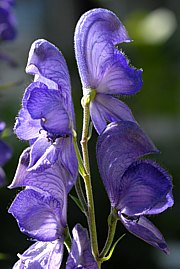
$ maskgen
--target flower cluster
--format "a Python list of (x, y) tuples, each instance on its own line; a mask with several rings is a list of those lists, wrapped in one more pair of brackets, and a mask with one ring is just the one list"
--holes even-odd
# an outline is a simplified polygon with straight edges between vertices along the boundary
[(15, 38), (16, 34), (16, 22), (15, 17), (13, 13), (13, 7), (15, 3), (15, 0), (0, 0), (0, 41), (4, 40), (4, 41), (8, 40), (12, 40)]
[[(4, 179), (5, 181), (5, 175), (3, 170), (2, 167), (7, 161), (11, 158), (12, 152), (11, 148), (4, 142), (0, 139), (0, 183), (1, 187), (5, 182)], [(5, 124), (4, 122), (0, 122), (0, 136), (1, 136), (3, 131), (5, 128)]]
[[(67, 66), (63, 56), (59, 50), (48, 41), (41, 39), (34, 42), (31, 47), (27, 64), (26, 72), (34, 76), (34, 80), (25, 90), (21, 109), (16, 120), (14, 131), (20, 139), (29, 141), (29, 146), (21, 155), (15, 176), (9, 188), (23, 187), (11, 205), (9, 211), (16, 219), (20, 230), (37, 242), (22, 254), (13, 268), (35, 268), (58, 269), (62, 264), (64, 243), (67, 247), (69, 254), (66, 265), (67, 269), (83, 268), (94, 269), (100, 268), (102, 262), (108, 259), (106, 255), (114, 249), (112, 245), (117, 221), (121, 221), (128, 231), (150, 244), (168, 254), (168, 247), (160, 232), (145, 216), (160, 213), (173, 205), (172, 186), (171, 176), (161, 167), (153, 161), (142, 159), (145, 155), (158, 152), (153, 143), (141, 129), (134, 118), (131, 111), (126, 104), (118, 99), (116, 95), (130, 95), (139, 91), (142, 85), (142, 70), (137, 70), (131, 66), (123, 53), (117, 49), (116, 45), (122, 42), (131, 42), (124, 27), (115, 14), (107, 10), (101, 8), (88, 11), (80, 18), (75, 31), (75, 53), (83, 90), (83, 98), (82, 102), (84, 114), (82, 137), (82, 157), (77, 145), (75, 133), (75, 118), (71, 94), (71, 85)], [(99, 254), (90, 173), (87, 144), (90, 117), (99, 136), (97, 143), (97, 160), (100, 173), (111, 204), (111, 214), (109, 220), (109, 235), (103, 250)], [(89, 232), (78, 223), (72, 231), (73, 238), (71, 241), (67, 220), (67, 203), (68, 195), (75, 184), (78, 198), (73, 198), (85, 214), (88, 220)], [(78, 170), (84, 181), (85, 188), (81, 188), (81, 181), (77, 180)]]

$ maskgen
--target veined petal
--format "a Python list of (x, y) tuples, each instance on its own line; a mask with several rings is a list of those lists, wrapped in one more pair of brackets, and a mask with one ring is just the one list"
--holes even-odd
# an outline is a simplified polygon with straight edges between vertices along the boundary
[(147, 214), (150, 215), (156, 214), (160, 213), (164, 211), (169, 207), (172, 207), (174, 203), (173, 194), (172, 196), (172, 191), (171, 191), (163, 198), (165, 199), (163, 199), (149, 210), (148, 210)]
[(113, 207), (117, 205), (119, 201), (119, 189), (121, 178), (127, 168), (131, 164), (136, 160), (141, 157), (147, 154), (154, 153), (158, 152), (158, 151), (152, 142), (145, 134), (136, 123), (128, 121), (122, 121), (120, 122), (116, 122), (109, 124), (102, 134), (99, 136), (97, 144), (97, 158), (99, 170), (104, 184), (110, 200)]
[(56, 165), (56, 164), (42, 172), (37, 173), (32, 171), (29, 172), (24, 179), (22, 186), (26, 186), (33, 187), (40, 189), (48, 193), (52, 196), (58, 200), (63, 204), (63, 200), (65, 196), (65, 193), (68, 193), (69, 187), (69, 180), (71, 179), (69, 174), (65, 168), (61, 165), (60, 164)]
[(58, 156), (58, 153), (54, 144), (52, 144), (45, 136), (44, 138), (43, 133), (34, 143), (31, 147), (30, 158), (30, 160), (28, 168), (29, 171), (42, 171), (53, 165), (56, 161)]
[(68, 69), (66, 62), (61, 52), (54, 45), (47, 41), (43, 39), (39, 39), (34, 42), (31, 47), (26, 68), (26, 72), (30, 74), (35, 75), (34, 80), (35, 81), (43, 82), (47, 85), (49, 89), (53, 89), (60, 90), (61, 94), (62, 94), (69, 118), (73, 125), (73, 128), (75, 128), (75, 120), (73, 103), (72, 103), (70, 79)]
[(85, 88), (97, 87), (98, 80), (102, 79), (101, 69), (103, 64), (106, 62), (107, 56), (106, 48), (108, 45), (108, 50), (117, 44), (123, 42), (129, 42), (130, 40), (124, 26), (122, 24), (113, 12), (105, 9), (98, 8), (89, 11), (82, 15), (80, 19), (77, 24), (75, 31), (75, 52), (80, 75), (83, 86)]
[(129, 65), (129, 61), (128, 60), (123, 53), (114, 48), (113, 53), (110, 49), (108, 52), (108, 47), (106, 47), (106, 52), (107, 54), (106, 59), (107, 57), (106, 62), (102, 63), (101, 70), (101, 74), (103, 75), (98, 84), (97, 88), (97, 92), (102, 93), (111, 94), (130, 95), (135, 93), (139, 90), (141, 89), (143, 83), (142, 78), (142, 70), (137, 70), (133, 67)]
[(20, 230), (27, 235), (40, 241), (52, 241), (57, 239), (61, 237), (63, 233), (66, 223), (66, 215), (62, 214), (64, 211), (63, 207), (67, 208), (66, 207), (66, 200), (65, 193), (61, 201), (56, 199), (44, 192), (37, 191), (32, 189), (27, 189), (22, 191), (18, 194), (13, 202), (10, 207), (8, 212), (12, 214), (16, 219), (18, 223)]
[(39, 133), (39, 132), (41, 129), (40, 120), (33, 120), (30, 115), (26, 109), (22, 108), (19, 112), (18, 116), (15, 123), (14, 130), (15, 134), (17, 135), (19, 139), (26, 140), (30, 140), (38, 137)]
[(92, 121), (94, 126), (98, 133), (99, 134), (101, 134), (103, 130), (104, 130), (108, 123), (120, 121), (121, 120), (132, 121), (136, 122), (133, 116), (131, 111), (127, 105), (121, 101), (109, 95), (103, 94), (96, 94), (96, 96), (94, 100), (90, 103), (90, 112)]
[(72, 136), (68, 136), (70, 137), (56, 139), (58, 140), (57, 141), (55, 145), (59, 153), (58, 157), (58, 161), (57, 165), (63, 166), (68, 171), (69, 175), (69, 179), (67, 181), (66, 179), (67, 185), (67, 187), (68, 193), (74, 184), (77, 178), (78, 172), (78, 163), (74, 147), (72, 140)]
[(17, 261), (13, 267), (13, 269), (25, 269), (23, 268), (30, 269), (59, 269), (61, 265), (63, 256), (63, 244), (64, 243), (59, 240), (55, 240), (57, 241), (49, 242), (38, 242), (29, 247), (22, 255), (18, 254), (19, 258), (21, 258)]
[(63, 89), (63, 91), (68, 91), (69, 93), (71, 88), (70, 85), (70, 79), (66, 62), (62, 54), (54, 45), (47, 41), (43, 39), (40, 39), (35, 41), (32, 45), (30, 49), (28, 60), (26, 68), (26, 72), (30, 74), (35, 75), (35, 81), (40, 81), (44, 83), (50, 88), (58, 89)]
[(60, 92), (56, 90), (52, 90), (37, 88), (36, 88), (32, 90), (27, 103), (27, 107), (28, 111), (33, 119), (39, 119), (41, 120), (41, 124), (43, 128), (44, 129), (53, 136), (58, 136), (68, 134), (70, 133), (69, 118), (67, 113), (63, 105), (63, 102), (62, 97)]
[(24, 180), (26, 177), (28, 173), (27, 169), (29, 164), (30, 156), (30, 147), (26, 149), (22, 152), (22, 153), (19, 159), (18, 165), (16, 170), (15, 175), (12, 182), (8, 187), (9, 189), (14, 188), (24, 186)]
[(73, 229), (72, 234), (73, 232), (73, 240), (71, 250), (67, 260), (66, 269), (83, 268), (94, 269), (98, 269), (98, 266), (92, 254), (91, 250), (90, 243), (88, 235), (87, 230), (83, 228), (80, 224), (77, 224)]
[(31, 83), (27, 88), (25, 91), (22, 102), (22, 108), (19, 112), (15, 122), (14, 131), (19, 138), (25, 140), (30, 140), (38, 137), (39, 136), (39, 132), (42, 128), (39, 119), (32, 119), (32, 118), (27, 109), (27, 106), (28, 100), (33, 89), (37, 89), (35, 88), (42, 89), (47, 89), (47, 87), (46, 85), (42, 83), (37, 82), (35, 83)]
[(120, 218), (122, 222), (129, 232), (143, 240), (149, 244), (161, 250), (167, 254), (169, 254), (169, 250), (165, 241), (161, 233), (160, 232), (147, 218), (143, 217), (142, 216), (135, 220), (131, 220), (126, 218), (121, 215)]
[[(165, 170), (158, 165), (153, 162), (149, 160), (142, 160), (133, 163), (126, 171), (119, 182), (119, 202), (116, 208), (123, 214), (130, 216), (150, 214), (151, 210), (156, 207), (156, 214), (161, 212), (167, 208), (167, 207), (172, 205), (166, 197), (172, 190), (172, 180), (170, 176)], [(160, 203), (166, 199), (167, 205), (164, 204), (164, 202), (162, 203), (162, 207), (160, 207)], [(155, 211), (152, 212), (155, 213)]]
[(132, 94), (138, 91), (142, 85), (141, 71), (129, 66), (128, 61), (122, 52), (118, 51), (114, 46), (122, 42), (130, 42), (126, 29), (113, 12), (105, 9), (98, 8), (89, 11), (82, 16), (77, 24), (75, 32), (75, 52), (80, 75), (83, 86), (83, 88), (92, 88), (97, 90), (97, 92), (109, 94)]

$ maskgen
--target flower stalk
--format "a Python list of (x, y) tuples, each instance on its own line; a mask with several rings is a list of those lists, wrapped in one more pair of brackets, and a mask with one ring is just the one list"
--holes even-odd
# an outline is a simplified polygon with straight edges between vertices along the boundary
[(118, 220), (116, 210), (113, 208), (111, 208), (111, 210), (110, 214), (108, 218), (108, 234), (106, 242), (102, 251), (100, 254), (99, 258), (100, 260), (104, 258), (109, 251), (111, 247), (114, 237), (116, 229), (117, 221)]
[(83, 125), (81, 142), (82, 152), (84, 167), (86, 171), (86, 175), (83, 178), (84, 180), (87, 199), (88, 211), (88, 216), (87, 216), (90, 235), (91, 245), (92, 251), (95, 258), (97, 260), (99, 254), (98, 249), (97, 235), (95, 217), (94, 201), (93, 196), (91, 180), (90, 171), (89, 159), (88, 150), (88, 135), (89, 129), (90, 109), (89, 109), (91, 98), (90, 94), (87, 95), (82, 98), (83, 114)]

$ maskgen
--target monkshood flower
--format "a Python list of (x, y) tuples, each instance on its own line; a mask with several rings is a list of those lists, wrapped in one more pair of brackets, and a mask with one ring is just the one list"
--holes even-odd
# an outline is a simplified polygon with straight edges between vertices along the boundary
[[(0, 139), (0, 185), (3, 185), (5, 181), (4, 182), (5, 177), (4, 170), (3, 172), (2, 166), (10, 159), (12, 155), (12, 151), (10, 147), (4, 142)], [(2, 133), (5, 128), (5, 124), (4, 122), (0, 122), (0, 138)]]
[(20, 256), (20, 260), (15, 264), (13, 268), (24, 268), (23, 265), (27, 268), (40, 268), (59, 269), (62, 260), (63, 254), (64, 233), (65, 233), (67, 218), (67, 195), (73, 185), (73, 183), (70, 178), (72, 177), (66, 168), (64, 168), (61, 162), (57, 162), (52, 166), (40, 173), (36, 173), (32, 171), (27, 171), (27, 166), (29, 162), (29, 149), (26, 149), (22, 154), (14, 180), (10, 187), (14, 187), (25, 186), (25, 190), (21, 191), (16, 197), (9, 209), (9, 211), (16, 219), (19, 227), (21, 231), (38, 242), (33, 245)]
[(36, 268), (59, 269), (62, 261), (63, 253), (64, 231), (66, 224), (66, 208), (67, 202), (66, 200), (67, 196), (65, 188), (62, 182), (60, 191), (61, 195), (61, 198), (57, 199), (48, 193), (39, 189), (27, 188), (19, 193), (16, 197), (9, 209), (9, 213), (10, 213), (15, 217), (17, 221), (21, 231), (29, 236), (34, 239), (38, 241), (34, 244), (27, 250), (21, 255), (19, 255), (19, 261), (15, 264), (13, 268), (25, 268), (29, 269), (32, 268)]
[(142, 70), (137, 70), (130, 65), (124, 54), (115, 47), (119, 43), (132, 41), (129, 38), (125, 28), (116, 15), (109, 10), (98, 8), (89, 11), (82, 16), (77, 24), (75, 32), (75, 51), (78, 67), (83, 88), (84, 95), (91, 94), (92, 98), (92, 102), (90, 104), (90, 112), (92, 121), (98, 133), (101, 133), (109, 122), (124, 120), (135, 121), (131, 112), (127, 105), (113, 96), (114, 95), (123, 95), (128, 96), (137, 92), (142, 87)]
[(13, 13), (12, 7), (15, 3), (15, 1), (9, 0), (0, 0), (0, 41), (4, 40), (13, 40), (16, 36), (16, 21), (15, 17)]
[(67, 260), (66, 269), (73, 269), (77, 268), (81, 269), (85, 268), (90, 269), (98, 269), (98, 266), (92, 254), (91, 249), (90, 243), (87, 230), (80, 225), (81, 224), (76, 224), (76, 225), (73, 229), (72, 234), (73, 232), (73, 238), (71, 250)]
[(31, 145), (29, 169), (39, 170), (41, 171), (55, 163), (58, 158), (61, 158), (65, 165), (71, 170), (71, 165), (77, 169), (77, 162), (76, 157), (72, 143), (72, 130), (75, 126), (74, 113), (71, 95), (71, 88), (69, 75), (67, 66), (64, 58), (60, 51), (53, 45), (46, 40), (40, 39), (33, 43), (30, 50), (26, 71), (28, 73), (34, 75), (34, 81), (25, 91), (22, 103), (22, 107), (16, 120), (14, 131), (20, 139), (29, 140)]
[(149, 139), (136, 123), (127, 121), (118, 122), (109, 124), (102, 134), (99, 137), (97, 145), (97, 157), (99, 170), (109, 198), (111, 203), (111, 206), (116, 209), (119, 218), (128, 231), (150, 244), (160, 249), (166, 253), (168, 253), (168, 249), (165, 240), (160, 232), (144, 215), (152, 215), (160, 213), (173, 205), (172, 188), (172, 180), (169, 174), (160, 166), (151, 160), (145, 160), (139, 159), (144, 156), (144, 155), (157, 152), (157, 150)]

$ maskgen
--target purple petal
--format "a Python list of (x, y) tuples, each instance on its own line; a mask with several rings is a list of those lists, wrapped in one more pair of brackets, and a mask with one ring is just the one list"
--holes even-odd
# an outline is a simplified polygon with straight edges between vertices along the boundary
[(66, 109), (70, 119), (75, 129), (75, 122), (74, 111), (71, 94), (71, 90), (70, 79), (68, 70), (67, 65), (64, 58), (62, 54), (54, 45), (47, 41), (42, 39), (40, 39), (35, 41), (32, 45), (30, 50), (29, 55), (26, 71), (27, 73), (35, 75), (34, 80), (45, 83), (49, 89), (53, 89), (60, 90), (61, 94), (62, 94)]
[(142, 78), (142, 70), (137, 70), (133, 67), (131, 66), (130, 68), (129, 62), (124, 55), (124, 54), (116, 49), (112, 52), (112, 50), (107, 47), (106, 48), (106, 55), (107, 53), (106, 59), (107, 57), (106, 62), (103, 62), (101, 67), (101, 71), (102, 77), (99, 82), (97, 88), (96, 88), (99, 93), (113, 94), (130, 95), (135, 93), (139, 90), (141, 89), (143, 83)]
[(25, 91), (22, 102), (22, 108), (19, 112), (17, 119), (16, 117), (16, 122), (14, 127), (14, 131), (20, 139), (27, 140), (33, 139), (38, 137), (39, 135), (39, 133), (42, 128), (41, 124), (39, 119), (32, 119), (32, 118), (27, 109), (27, 106), (28, 100), (33, 89), (37, 89), (35, 88), (42, 89), (48, 89), (47, 86), (42, 83), (36, 83), (31, 83), (27, 88)]
[(116, 98), (113, 97), (109, 95), (101, 94), (97, 94), (94, 100), (91, 102), (90, 107), (90, 112), (92, 121), (94, 126), (98, 133), (99, 135), (104, 130), (108, 123), (122, 120), (131, 121), (135, 121), (131, 111), (126, 104)]
[(67, 113), (63, 105), (63, 100), (59, 91), (55, 90), (41, 89), (36, 88), (31, 91), (31, 93), (27, 103), (27, 107), (28, 111), (33, 119), (39, 119), (41, 120), (41, 124), (44, 129), (50, 133), (61, 136), (70, 133), (69, 127), (69, 118)]
[(98, 266), (92, 254), (91, 250), (90, 243), (88, 235), (87, 230), (83, 228), (80, 224), (77, 224), (74, 228), (72, 232), (73, 234), (73, 239), (71, 251), (68, 257), (67, 263), (66, 265), (66, 269), (83, 268), (94, 269), (98, 269)]
[(76, 165), (76, 170), (72, 175), (65, 167), (60, 160), (53, 165), (52, 165), (44, 170), (39, 171), (31, 169), (27, 169), (29, 164), (30, 152), (30, 148), (27, 148), (22, 154), (20, 158), (18, 166), (16, 171), (15, 176), (9, 188), (24, 187), (34, 187), (46, 192), (58, 200), (61, 200), (64, 195), (64, 188), (66, 189), (66, 193), (68, 193), (71, 189), (75, 182), (77, 177), (77, 167)]
[(29, 172), (25, 179), (24, 178), (23, 186), (37, 187), (37, 188), (42, 190), (48, 193), (52, 196), (58, 200), (62, 200), (62, 199), (65, 195), (65, 191), (67, 175), (68, 175), (66, 171), (63, 167), (55, 166), (54, 166), (50, 168), (41, 173), (37, 173)]
[(66, 208), (66, 193), (64, 189), (63, 194), (60, 201), (56, 199), (44, 192), (40, 192), (32, 189), (27, 189), (22, 191), (18, 194), (13, 202), (10, 207), (8, 212), (12, 214), (16, 219), (21, 231), (31, 237), (36, 239), (40, 241), (52, 241), (57, 239), (61, 237), (63, 233), (66, 222), (66, 217), (64, 213), (65, 212), (64, 208)]
[(10, 147), (4, 142), (0, 140), (0, 166), (2, 166), (10, 159), (12, 155), (12, 151)]
[(42, 39), (39, 39), (34, 42), (31, 47), (29, 54), (28, 62), (27, 63), (26, 72), (30, 74), (35, 75), (35, 81), (40, 81), (46, 84), (47, 86), (51, 88), (58, 89), (57, 85), (58, 83), (59, 88), (69, 92), (71, 88), (70, 85), (70, 79), (67, 66), (64, 58), (62, 54), (54, 45), (47, 41)]
[(15, 125), (14, 127), (14, 131), (18, 137), (19, 138), (23, 140), (29, 140), (38, 137), (39, 133), (39, 132), (41, 129), (42, 128), (40, 124), (40, 120), (33, 120), (30, 115), (26, 109), (22, 108), (19, 112), (18, 116), (16, 119)]
[(171, 191), (163, 198), (165, 199), (163, 199), (149, 210), (148, 210), (147, 214), (150, 215), (156, 214), (160, 213), (164, 211), (169, 207), (172, 207), (174, 203), (173, 194), (172, 196), (172, 191)]
[(68, 182), (67, 187), (68, 193), (74, 184), (77, 178), (78, 172), (78, 163), (74, 147), (71, 136), (68, 137), (64, 138), (59, 138), (56, 144), (57, 149), (59, 152), (58, 158), (59, 162), (60, 163), (61, 163), (64, 168), (66, 168), (69, 174), (69, 179), (65, 181)]
[[(69, 192), (75, 183), (76, 179), (77, 179), (78, 169), (77, 159), (74, 150), (72, 143), (71, 138), (61, 138), (59, 144), (55, 145), (51, 145), (47, 152), (49, 152), (49, 157), (46, 153), (38, 159), (36, 163), (29, 169), (30, 154), (32, 154), (31, 148), (26, 149), (22, 154), (20, 158), (18, 166), (13, 181), (9, 187), (10, 188), (14, 188), (22, 186), (33, 186), (48, 192), (54, 197), (58, 199), (62, 196), (61, 189), (61, 185), (62, 181), (66, 187), (66, 191)], [(53, 150), (49, 149), (54, 146), (54, 156), (53, 154)], [(52, 160), (48, 158), (52, 156)], [(38, 151), (37, 154), (38, 157)]]
[(161, 250), (167, 254), (169, 254), (169, 251), (166, 243), (162, 235), (158, 229), (147, 219), (144, 217), (140, 217), (139, 219), (135, 220), (131, 220), (126, 218), (121, 215), (120, 218), (122, 222), (129, 232), (143, 240), (149, 244)]
[(28, 174), (27, 168), (28, 168), (30, 157), (30, 148), (26, 148), (22, 153), (19, 159), (19, 161), (14, 178), (11, 184), (7, 187), (11, 188), (9, 189), (14, 188), (24, 186), (24, 181), (26, 177)]
[(99, 136), (97, 144), (97, 158), (99, 170), (104, 184), (110, 200), (113, 207), (115, 207), (119, 200), (119, 191), (120, 181), (122, 176), (129, 165), (139, 158), (147, 154), (158, 152), (152, 142), (145, 134), (136, 123), (128, 121), (122, 121), (109, 124), (102, 134)]
[(98, 79), (100, 79), (101, 71), (101, 66), (106, 60), (107, 55), (106, 51), (106, 47), (112, 47), (117, 44), (123, 42), (128, 42), (130, 41), (125, 28), (116, 16), (115, 14), (108, 10), (104, 9), (98, 8), (89, 11), (82, 15), (80, 19), (77, 24), (75, 31), (75, 52), (80, 75), (82, 82), (84, 88), (96, 87), (97, 85), (92, 85), (96, 79), (96, 84)]
[(57, 159), (57, 156), (54, 145), (45, 137), (43, 133), (39, 137), (34, 143), (31, 147), (30, 156), (30, 160), (28, 168), (30, 172), (30, 170), (39, 170), (41, 171), (47, 168), (53, 164)]
[[(166, 197), (172, 190), (172, 180), (170, 176), (167, 172), (158, 165), (153, 162), (149, 160), (138, 161), (134, 163), (127, 169), (119, 182), (119, 202), (116, 207), (121, 213), (129, 216), (150, 214), (151, 210), (156, 207), (156, 214), (161, 212), (168, 207), (173, 205), (171, 204)], [(163, 204), (165, 199), (167, 200), (167, 204)], [(162, 202), (163, 200), (162, 207), (160, 207), (161, 200)], [(158, 204), (158, 209), (156, 206)]]
[(16, 36), (16, 28), (15, 30), (16, 24), (16, 20), (11, 7), (7, 1), (1, 1), (0, 4), (0, 40), (13, 40)]
[(30, 269), (43, 269), (41, 268), (50, 269), (59, 269), (61, 265), (63, 256), (63, 243), (59, 240), (57, 240), (53, 242), (38, 242), (29, 247), (22, 255), (18, 254), (19, 258), (20, 258), (13, 267), (13, 269), (25, 269), (23, 268)]
[(89, 11), (81, 17), (76, 27), (75, 34), (75, 52), (83, 88), (92, 88), (97, 90), (97, 92), (112, 94), (132, 94), (138, 91), (142, 85), (141, 70), (136, 71), (136, 69), (129, 66), (128, 61), (122, 53), (115, 48), (116, 45), (122, 42), (130, 42), (126, 29), (113, 12), (105, 9), (98, 8)]

